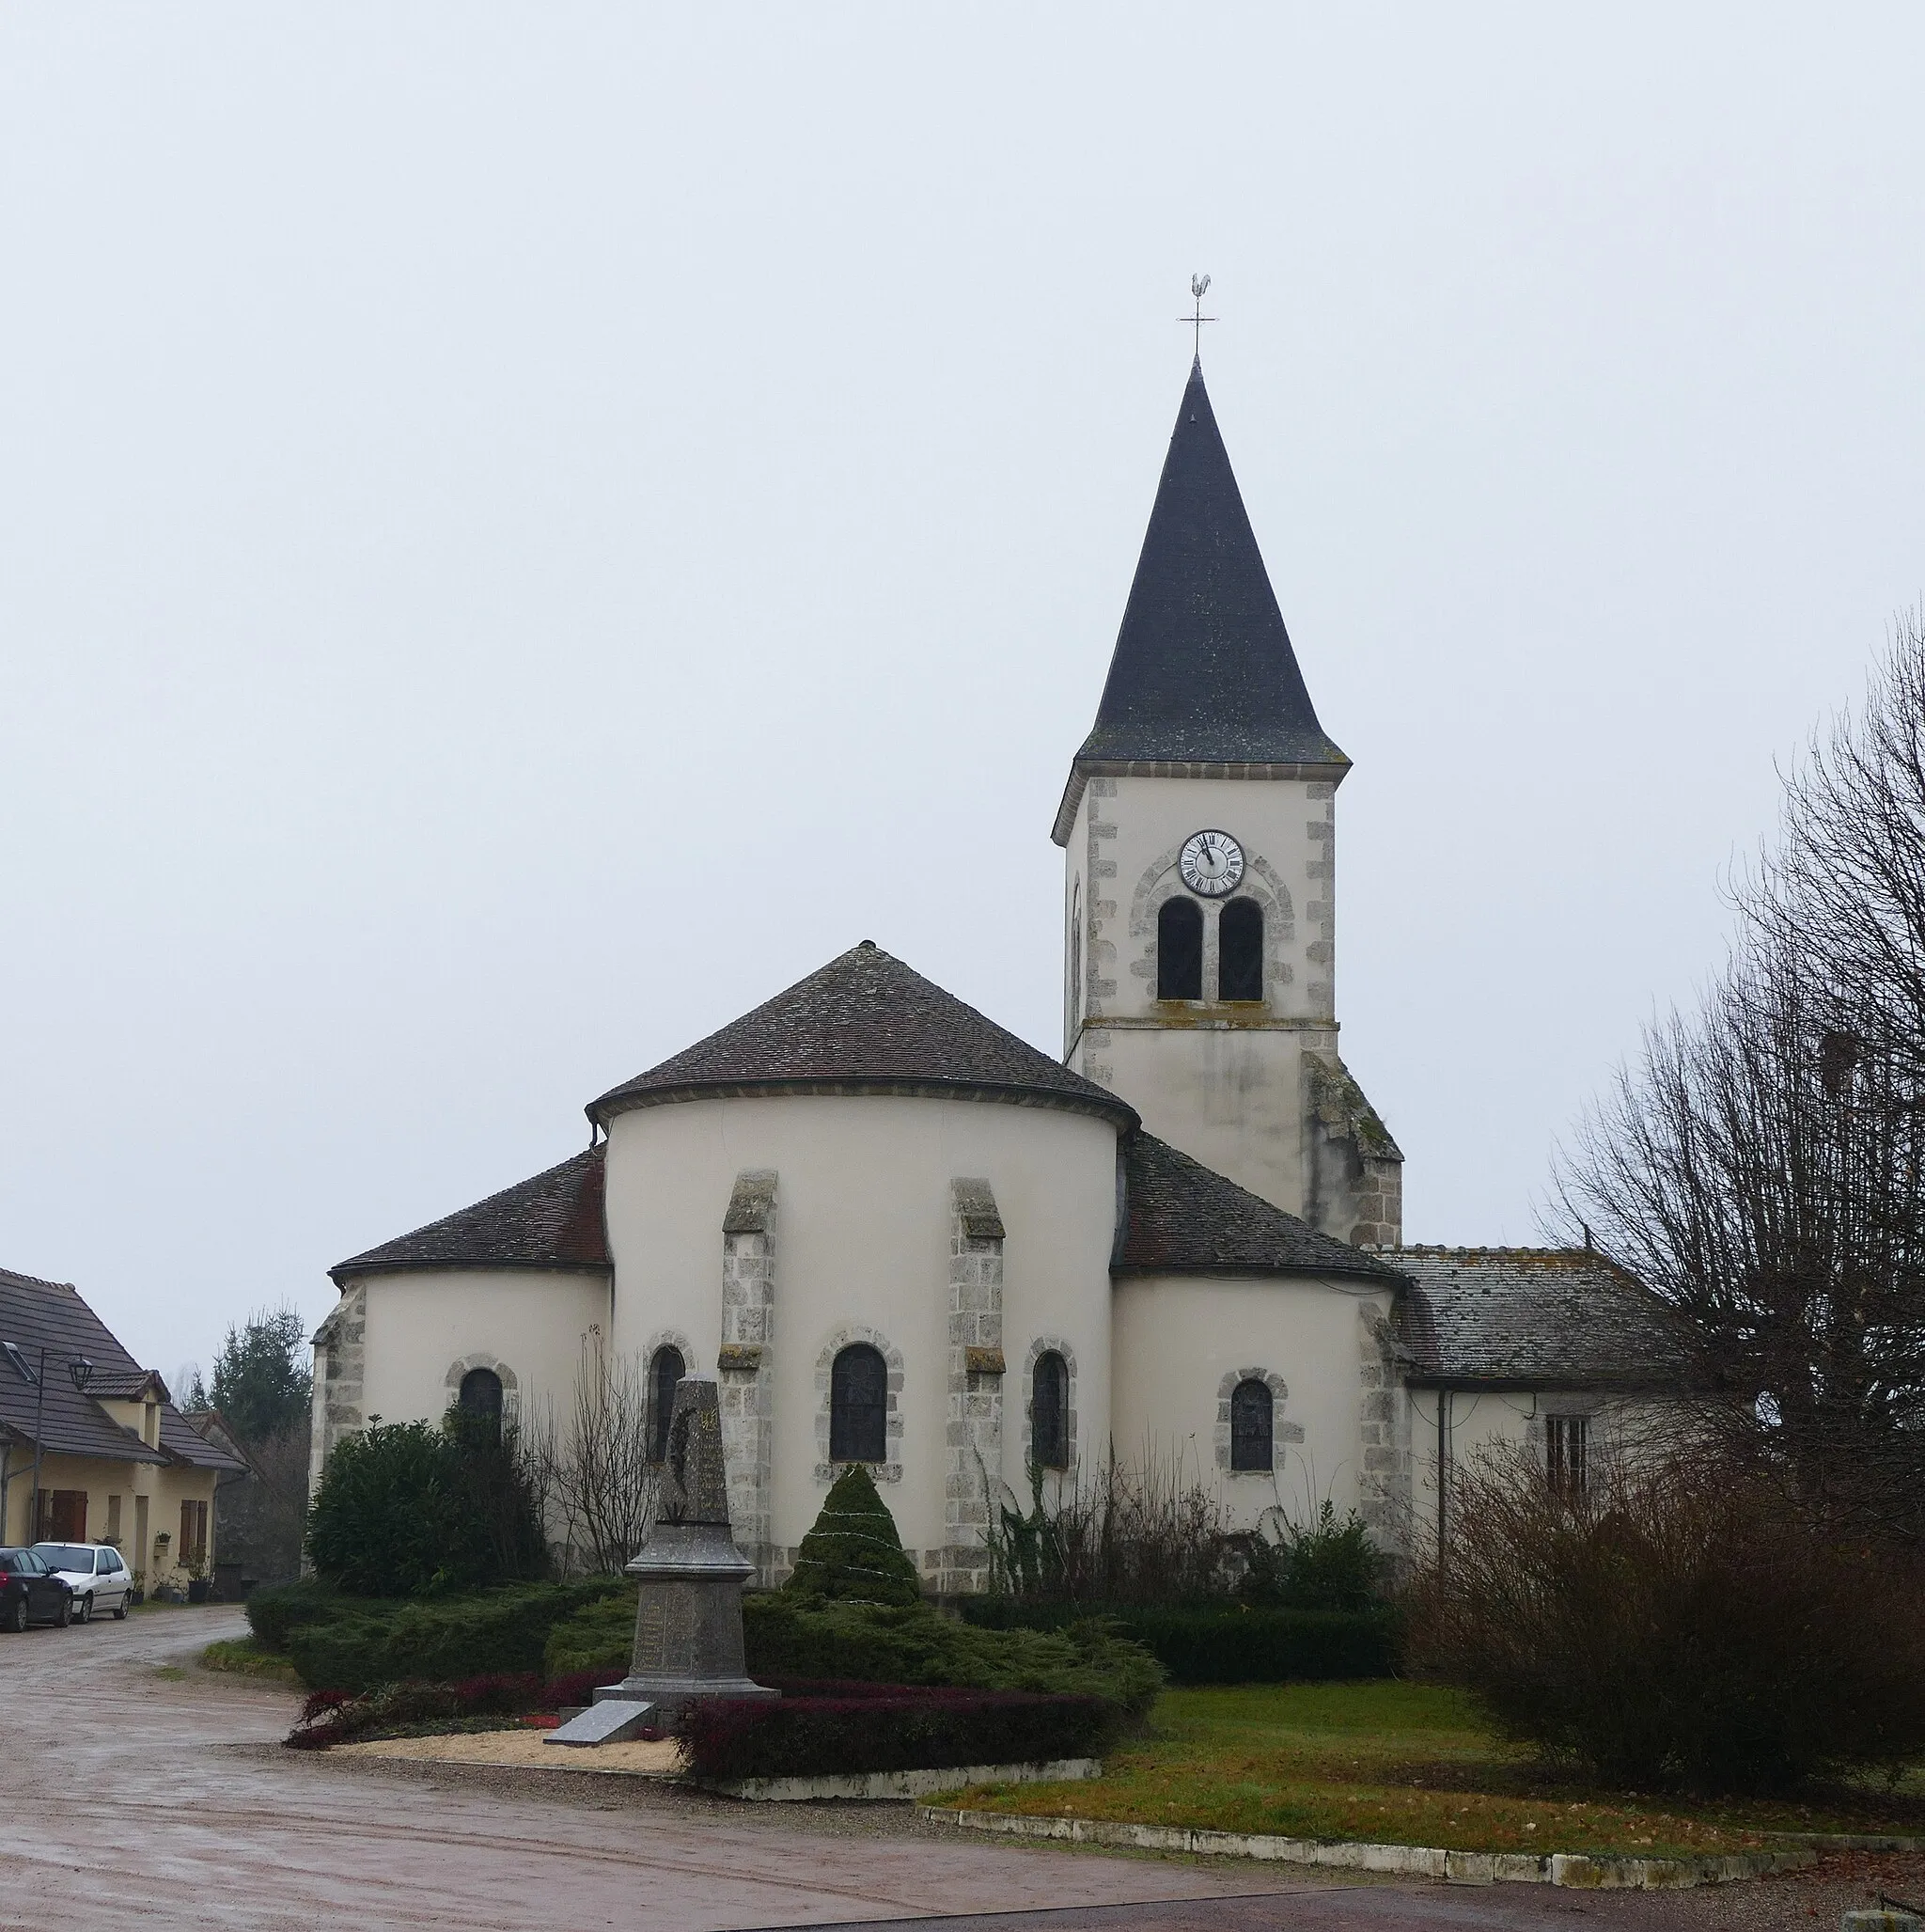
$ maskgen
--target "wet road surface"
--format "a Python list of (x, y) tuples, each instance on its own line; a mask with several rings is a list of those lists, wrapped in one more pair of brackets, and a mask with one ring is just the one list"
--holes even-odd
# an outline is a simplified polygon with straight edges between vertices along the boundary
[(138, 1611), (125, 1623), (0, 1636), (0, 1926), (178, 1927), (610, 1927), (728, 1932), (732, 1928), (893, 1926), (947, 1920), (952, 1932), (1414, 1932), (1470, 1926), (1634, 1932), (1832, 1924), (1883, 1870), (1668, 1895), (1584, 1895), (1532, 1887), (1467, 1888), (1235, 1863), (1209, 1864), (972, 1837), (916, 1822), (908, 1806), (749, 1807), (648, 1783), (540, 1773), (507, 1774), (306, 1756), (279, 1748), (297, 1704), (292, 1692), (197, 1671), (200, 1647), (245, 1629), (236, 1610)]

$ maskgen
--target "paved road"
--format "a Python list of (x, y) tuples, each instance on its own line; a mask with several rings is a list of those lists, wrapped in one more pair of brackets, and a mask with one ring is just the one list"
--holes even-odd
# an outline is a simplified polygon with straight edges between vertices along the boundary
[(125, 1623), (0, 1638), (0, 1926), (83, 1924), (90, 1928), (234, 1927), (621, 1927), (636, 1931), (900, 1924), (947, 1917), (950, 1932), (1421, 1932), (1448, 1927), (1571, 1928), (1580, 1917), (1617, 1932), (1704, 1925), (1811, 1925), (1818, 1894), (1764, 1886), (1653, 1899), (1362, 1881), (1254, 1865), (1217, 1866), (975, 1838), (917, 1825), (906, 1807), (746, 1807), (648, 1783), (534, 1773), (520, 1777), (307, 1757), (279, 1749), (295, 1705), (290, 1693), (194, 1671), (200, 1646), (243, 1628), (238, 1611), (141, 1611)]

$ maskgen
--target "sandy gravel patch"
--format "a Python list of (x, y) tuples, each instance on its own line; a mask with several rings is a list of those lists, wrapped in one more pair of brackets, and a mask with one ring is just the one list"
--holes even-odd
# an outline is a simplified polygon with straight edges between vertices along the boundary
[(354, 1742), (331, 1746), (329, 1754), (404, 1760), (408, 1762), (498, 1766), (670, 1778), (681, 1774), (679, 1747), (671, 1741), (634, 1741), (589, 1747), (556, 1746), (546, 1743), (544, 1731), (514, 1730)]

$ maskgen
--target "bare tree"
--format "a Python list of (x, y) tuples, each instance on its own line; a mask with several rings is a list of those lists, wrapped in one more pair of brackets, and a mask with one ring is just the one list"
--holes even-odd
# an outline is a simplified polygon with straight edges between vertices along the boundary
[(563, 1570), (603, 1574), (616, 1573), (642, 1547), (653, 1527), (660, 1469), (651, 1459), (651, 1416), (649, 1382), (644, 1365), (634, 1358), (610, 1355), (592, 1340), (585, 1344), (570, 1409), (559, 1420), (550, 1408), (529, 1439), (543, 1467), (550, 1510), (561, 1531)]
[(1693, 1012), (1649, 1028), (1639, 1054), (1585, 1122), (1558, 1176), (1568, 1233), (1583, 1227), (1682, 1315), (1706, 1414), (1731, 1452), (1786, 1466), (1808, 1501), (1916, 1541), (1925, 1538), (1925, 635), (1915, 618), (1903, 622), (1861, 715), (1842, 720), (1787, 782), (1782, 837), (1736, 893), (1741, 933), (1733, 958)]

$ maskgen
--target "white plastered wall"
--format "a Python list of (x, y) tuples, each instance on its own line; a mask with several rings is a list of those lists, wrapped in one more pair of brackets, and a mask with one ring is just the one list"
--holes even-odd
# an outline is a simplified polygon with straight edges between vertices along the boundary
[[(1135, 1106), (1150, 1131), (1293, 1214), (1303, 1209), (1304, 1051), (1337, 1052), (1334, 983), (1334, 785), (1326, 781), (1119, 777), (1089, 778), (1066, 847), (1065, 918), (1082, 906), (1082, 1026), (1072, 1027), (1069, 1063)], [(1174, 868), (1184, 840), (1204, 827), (1228, 831), (1244, 849), (1246, 871), (1237, 895), (1258, 898), (1265, 914), (1265, 1000), (1260, 1005), (1158, 1001), (1154, 954), (1157, 907), (1182, 887)], [(1217, 902), (1197, 899), (1204, 919), (1204, 992), (1215, 993)], [(1065, 980), (1073, 978), (1074, 935)]]
[[(1315, 1277), (1122, 1277), (1115, 1289), (1114, 1442), (1119, 1460), (1135, 1465), (1182, 1453), (1184, 1472), (1224, 1497), (1239, 1527), (1253, 1527), (1264, 1509), (1279, 1505), (1292, 1520), (1302, 1520), (1328, 1498), (1341, 1513), (1359, 1505), (1364, 1405), (1372, 1393), (1359, 1379), (1360, 1310), (1388, 1314), (1388, 1290), (1357, 1291)], [(1275, 1468), (1269, 1475), (1231, 1472), (1218, 1461), (1218, 1421), (1224, 1384), (1247, 1369), (1280, 1378), (1289, 1394), (1274, 1401)]]
[(1659, 1439), (1682, 1413), (1675, 1398), (1612, 1394), (1578, 1388), (1521, 1390), (1405, 1388), (1412, 1465), (1411, 1542), (1415, 1550), (1435, 1549), (1438, 1506), (1439, 1416), (1445, 1422), (1445, 1463), (1453, 1473), (1474, 1468), (1485, 1453), (1523, 1450), (1542, 1468), (1545, 1454), (1543, 1419), (1549, 1415), (1582, 1415), (1590, 1419), (1589, 1452), (1594, 1467), (1605, 1457), (1635, 1453), (1638, 1446)]
[(442, 1418), (455, 1393), (447, 1380), (456, 1362), (505, 1371), (504, 1385), (518, 1419), (528, 1420), (538, 1406), (552, 1401), (558, 1416), (565, 1418), (577, 1378), (583, 1347), (592, 1329), (606, 1333), (610, 1316), (607, 1277), (586, 1270), (434, 1268), (371, 1274), (359, 1279), (368, 1290), (362, 1415), (390, 1422)]
[(791, 1550), (813, 1524), (829, 1484), (822, 1466), (819, 1364), (839, 1339), (878, 1339), (903, 1359), (890, 1453), (901, 1475), (882, 1487), (906, 1548), (924, 1553), (944, 1544), (953, 1180), (987, 1178), (1005, 1227), (1003, 1480), (1020, 1489), (1024, 1465), (1022, 1366), (1039, 1335), (1060, 1340), (1075, 1352), (1078, 1430), (1085, 1442), (1105, 1440), (1109, 1395), (1109, 1260), (1115, 1218), (1115, 1126), (1091, 1116), (1047, 1107), (896, 1095), (709, 1098), (622, 1112), (611, 1123), (606, 1173), (607, 1225), (617, 1273), (614, 1333), (618, 1351), (639, 1355), (667, 1332), (689, 1337), (696, 1373), (714, 1374), (720, 1336), (723, 1219), (737, 1175), (746, 1170), (775, 1172), (771, 1392), (773, 1408), (772, 1544)]

